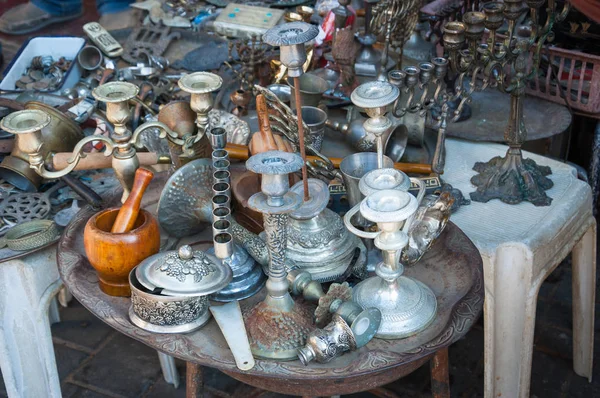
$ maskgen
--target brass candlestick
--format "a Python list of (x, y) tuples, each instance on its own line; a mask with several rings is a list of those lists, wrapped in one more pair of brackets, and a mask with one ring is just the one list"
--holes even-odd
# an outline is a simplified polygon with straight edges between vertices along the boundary
[[(444, 26), (443, 44), (448, 54), (452, 71), (458, 75), (456, 93), (462, 99), (455, 113), (455, 121), (459, 116), (462, 108), (474, 91), (481, 91), (490, 86), (496, 86), (500, 91), (511, 94), (510, 116), (504, 135), (509, 147), (505, 157), (496, 157), (485, 163), (477, 162), (473, 169), (480, 173), (470, 180), (478, 189), (470, 194), (474, 201), (486, 202), (492, 199), (499, 199), (506, 203), (513, 204), (528, 201), (537, 206), (548, 206), (552, 200), (544, 191), (552, 187), (554, 183), (546, 176), (552, 173), (548, 166), (538, 166), (532, 159), (523, 159), (521, 148), (528, 135), (523, 120), (523, 101), (527, 82), (538, 74), (542, 48), (546, 41), (551, 40), (554, 23), (565, 18), (570, 7), (567, 1), (562, 11), (558, 12), (555, 0), (504, 0), (504, 2), (492, 2), (483, 4), (482, 11), (467, 12), (463, 17), (463, 22), (453, 21)], [(529, 10), (531, 18), (531, 27), (517, 27), (517, 19)], [(508, 32), (503, 40), (498, 39), (497, 30), (508, 21)], [(546, 3), (547, 17), (545, 23), (540, 25), (539, 10)], [(464, 89), (462, 83), (466, 76), (470, 77), (469, 89)], [(490, 33), (486, 43), (481, 43), (486, 28)], [(533, 52), (531, 63), (528, 62), (532, 48)]]
[(105, 156), (113, 156), (112, 167), (123, 189), (122, 203), (126, 200), (133, 184), (134, 176), (139, 164), (135, 148), (138, 144), (138, 138), (147, 128), (157, 128), (161, 130), (161, 137), (165, 137), (181, 146), (183, 141), (176, 139), (177, 135), (164, 124), (159, 122), (148, 122), (140, 126), (132, 133), (127, 126), (131, 113), (129, 106), (129, 101), (137, 101), (138, 88), (133, 84), (125, 82), (110, 82), (102, 85), (93, 90), (93, 95), (98, 101), (105, 102), (107, 107), (106, 114), (108, 121), (114, 125), (114, 130), (111, 134), (110, 138), (99, 135), (88, 136), (80, 140), (75, 146), (72, 153), (72, 157), (68, 160), (69, 166), (61, 170), (51, 171), (45, 168), (45, 163), (43, 146), (44, 142), (41, 131), (49, 122), (49, 118), (44, 112), (37, 110), (25, 110), (12, 113), (0, 121), (0, 128), (11, 133), (18, 135), (24, 152), (28, 154), (30, 167), (42, 177), (50, 179), (60, 178), (74, 170), (80, 159), (87, 155), (82, 151), (86, 144), (93, 141), (101, 141), (105, 143)]

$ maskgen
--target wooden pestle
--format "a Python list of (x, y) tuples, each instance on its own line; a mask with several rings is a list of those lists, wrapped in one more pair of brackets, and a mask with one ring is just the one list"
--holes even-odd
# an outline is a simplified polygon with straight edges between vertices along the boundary
[(113, 225), (111, 229), (111, 233), (125, 233), (131, 231), (138, 217), (142, 198), (145, 191), (152, 179), (154, 174), (149, 170), (142, 168), (138, 168), (136, 171), (133, 186), (130, 193), (125, 202), (120, 209)]

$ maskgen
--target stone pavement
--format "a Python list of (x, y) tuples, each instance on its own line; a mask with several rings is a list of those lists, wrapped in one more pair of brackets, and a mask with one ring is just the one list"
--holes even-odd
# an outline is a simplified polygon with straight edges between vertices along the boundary
[[(111, 397), (115, 398), (130, 397), (156, 398), (161, 397), (185, 397), (185, 367), (183, 362), (177, 362), (182, 378), (182, 384), (177, 390), (163, 380), (157, 355), (154, 350), (117, 332), (96, 318), (74, 299), (68, 308), (61, 308), (61, 322), (51, 326), (64, 397), (91, 398)], [(600, 313), (596, 310), (594, 382), (590, 384), (572, 371), (571, 269), (569, 264), (559, 266), (543, 285), (540, 291), (536, 320), (535, 347), (533, 361), (531, 396), (539, 398), (585, 398), (600, 397)], [(465, 338), (450, 347), (450, 378), (453, 397), (467, 398), (483, 396), (483, 330), (481, 319)], [(220, 397), (248, 397), (255, 390), (240, 383), (216, 370), (205, 369), (205, 383), (208, 387), (207, 398)], [(406, 378), (387, 386), (403, 398), (430, 397), (429, 366), (425, 365)], [(279, 398), (284, 396), (265, 392), (253, 397)], [(368, 393), (346, 396), (356, 398), (365, 398), (376, 396)], [(600, 308), (600, 289), (597, 289), (596, 309)], [(6, 396), (4, 385), (0, 385), (0, 396)]]

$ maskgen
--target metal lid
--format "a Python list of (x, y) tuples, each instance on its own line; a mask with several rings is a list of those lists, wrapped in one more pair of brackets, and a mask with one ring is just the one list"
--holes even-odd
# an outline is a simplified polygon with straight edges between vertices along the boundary
[[(300, 207), (290, 214), (291, 217), (298, 219), (310, 219), (321, 213), (328, 203), (330, 196), (327, 184), (319, 179), (309, 178), (308, 180), (309, 196), (310, 196), (308, 201), (303, 201)], [(302, 196), (303, 194), (303, 182), (301, 181), (293, 186), (290, 191)]]
[(220, 262), (216, 257), (208, 255), (201, 251), (193, 251), (189, 245), (180, 246), (179, 251), (172, 251), (156, 254), (144, 260), (136, 269), (136, 277), (143, 286), (152, 291), (160, 290), (160, 294), (171, 296), (180, 296), (187, 297), (208, 295), (218, 291), (228, 285), (232, 278), (232, 272), (230, 267)]
[(359, 189), (363, 195), (368, 196), (372, 193), (383, 190), (388, 189), (404, 191), (408, 191), (410, 187), (410, 180), (408, 176), (401, 171), (391, 168), (383, 168), (379, 169), (371, 170), (360, 179), (359, 184)]
[(278, 25), (269, 29), (263, 36), (262, 40), (266, 43), (272, 46), (289, 46), (302, 44), (314, 39), (318, 34), (318, 28), (314, 25), (303, 22), (297, 21)]
[(389, 105), (397, 99), (400, 93), (398, 88), (388, 82), (376, 81), (369, 81), (371, 82), (364, 83), (357, 87), (351, 94), (351, 100), (353, 104), (361, 108), (377, 108)]

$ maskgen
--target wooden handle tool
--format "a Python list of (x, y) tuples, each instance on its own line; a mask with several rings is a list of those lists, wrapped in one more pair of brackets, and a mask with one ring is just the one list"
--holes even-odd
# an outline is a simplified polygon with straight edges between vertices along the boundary
[(136, 171), (133, 186), (129, 195), (119, 211), (111, 230), (111, 233), (124, 233), (132, 230), (139, 213), (142, 198), (145, 191), (152, 179), (154, 174), (149, 170), (142, 168), (138, 168)]

